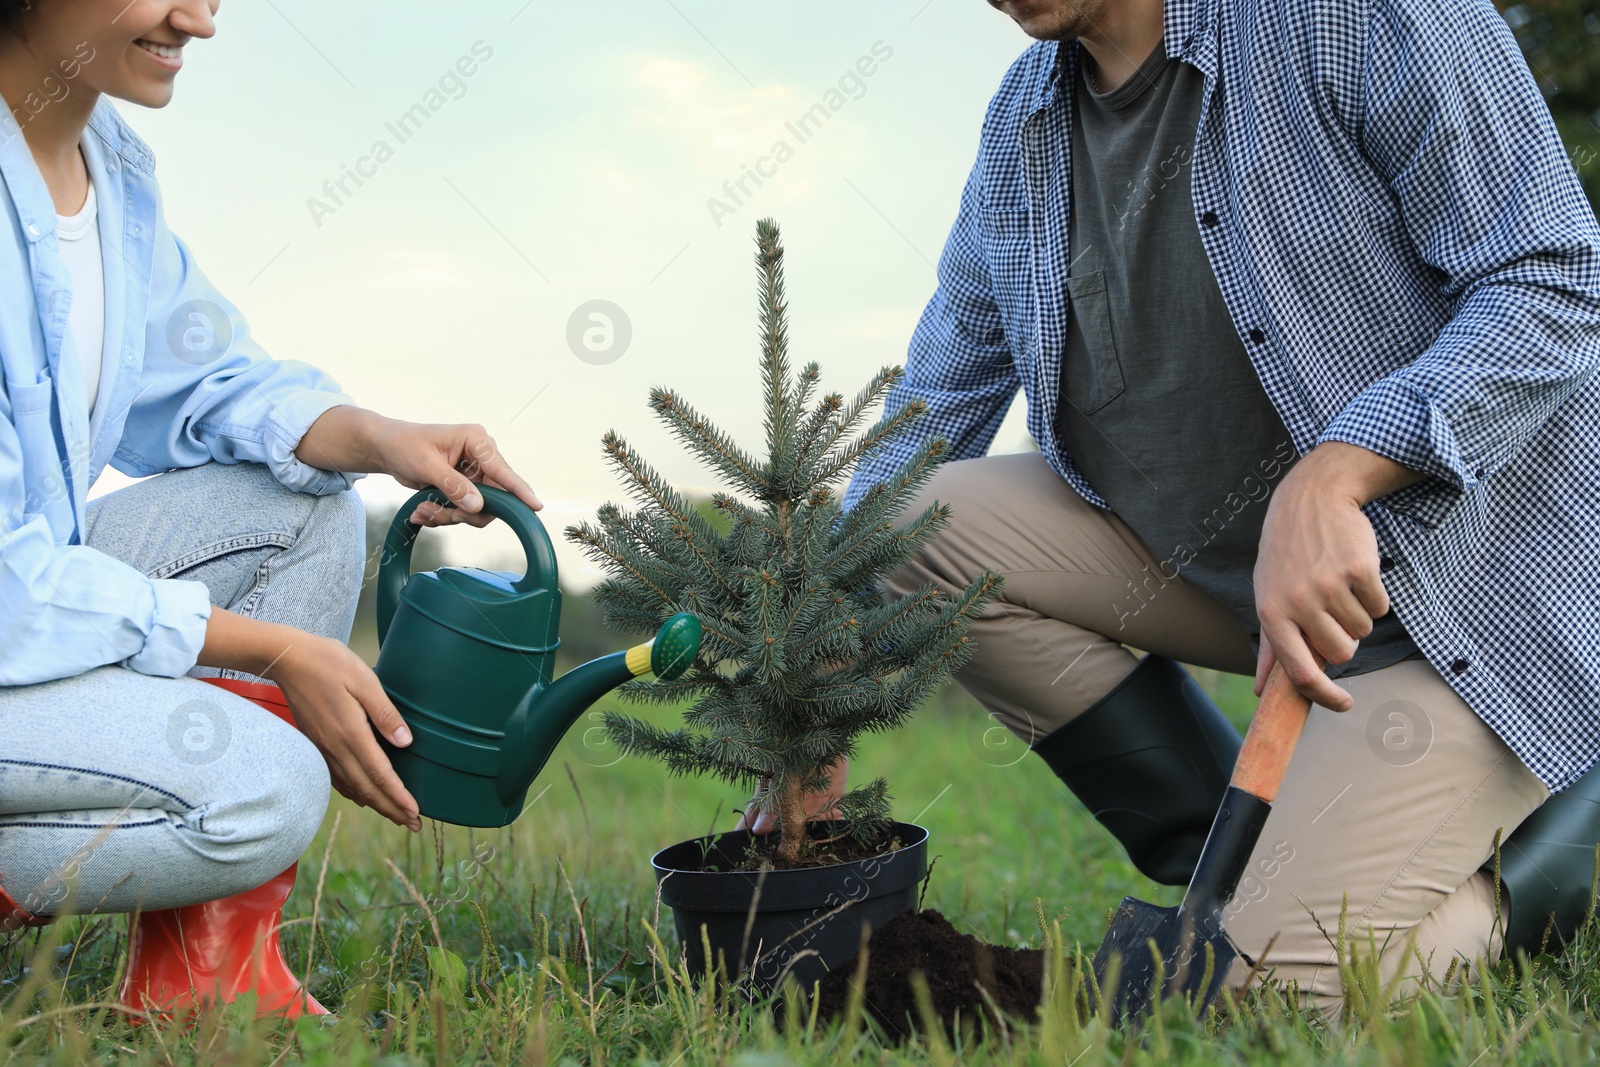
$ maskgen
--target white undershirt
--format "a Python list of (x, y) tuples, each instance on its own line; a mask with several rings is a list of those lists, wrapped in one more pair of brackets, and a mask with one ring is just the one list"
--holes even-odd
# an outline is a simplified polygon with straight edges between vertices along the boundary
[(99, 391), (104, 333), (104, 288), (101, 243), (97, 223), (96, 191), (91, 180), (84, 206), (73, 217), (57, 215), (57, 233), (63, 258), (71, 275), (72, 295), (68, 328), (84, 370), (89, 412), (93, 412)]

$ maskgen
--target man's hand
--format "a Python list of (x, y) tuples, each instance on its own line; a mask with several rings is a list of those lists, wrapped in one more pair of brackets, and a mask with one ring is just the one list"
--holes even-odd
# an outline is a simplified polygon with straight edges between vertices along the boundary
[(1389, 612), (1389, 601), (1380, 578), (1379, 554), (1373, 529), (1360, 508), (1369, 501), (1422, 479), (1422, 474), (1368, 450), (1336, 441), (1317, 446), (1294, 466), (1273, 493), (1263, 527), (1254, 578), (1257, 611), (1263, 631), (1254, 687), (1258, 696), (1275, 661), (1281, 661), (1290, 680), (1306, 698), (1335, 711), (1349, 710), (1354, 699), (1327, 677), (1312, 657), (1313, 649), (1331, 664), (1347, 663), (1354, 655), (1359, 641), (1372, 633), (1373, 621)]
[(407, 488), (437, 487), (451, 502), (451, 507), (430, 503), (421, 504), (409, 518), (418, 525), (443, 526), (462, 521), (480, 527), (493, 520), (481, 512), (483, 496), (474, 490), (475, 483), (487, 484), (509, 491), (537, 512), (543, 506), (529, 485), (512, 469), (489, 434), (480, 425), (420, 424), (389, 419), (358, 407), (342, 406), (329, 409), (311, 425), (295, 449), (300, 460), (326, 470), (389, 474)]
[[(806, 794), (805, 809), (809, 821), (822, 821), (840, 818), (840, 813), (833, 807), (845, 793), (848, 771), (848, 759), (842, 757), (828, 768), (829, 782), (826, 791)], [(757, 813), (757, 802), (768, 787), (769, 782), (764, 779), (736, 825), (735, 830), (747, 829), (756, 834), (767, 834), (778, 828), (779, 822), (775, 814), (768, 812)], [(755, 819), (752, 826), (751, 819), (753, 814)]]

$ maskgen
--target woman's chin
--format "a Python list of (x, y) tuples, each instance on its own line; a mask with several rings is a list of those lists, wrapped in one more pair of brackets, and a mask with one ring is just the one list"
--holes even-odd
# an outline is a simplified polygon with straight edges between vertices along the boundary
[(174, 95), (175, 87), (171, 79), (157, 82), (143, 82), (104, 90), (107, 94), (124, 101), (140, 106), (153, 109), (163, 108), (170, 103)]

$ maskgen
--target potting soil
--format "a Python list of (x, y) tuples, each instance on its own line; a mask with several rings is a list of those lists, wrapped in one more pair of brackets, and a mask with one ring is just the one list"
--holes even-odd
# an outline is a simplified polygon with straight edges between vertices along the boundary
[[(902, 913), (874, 932), (869, 941), (863, 1008), (892, 1035), (905, 1038), (922, 1025), (910, 979), (914, 971), (922, 974), (928, 983), (932, 1008), (953, 1037), (958, 1015), (979, 1030), (991, 1023), (992, 1010), (979, 990), (980, 984), (990, 1000), (1006, 1015), (1032, 1022), (1042, 995), (1044, 965), (1043, 950), (990, 945), (960, 932), (937, 910)], [(843, 1014), (859, 962), (859, 955), (831, 970), (818, 986), (819, 1017), (832, 1018)]]

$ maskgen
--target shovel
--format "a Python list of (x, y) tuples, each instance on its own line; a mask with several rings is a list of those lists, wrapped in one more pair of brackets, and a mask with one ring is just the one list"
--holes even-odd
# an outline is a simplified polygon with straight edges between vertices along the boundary
[(1239, 754), (1230, 781), (1181, 904), (1175, 908), (1158, 907), (1128, 896), (1122, 900), (1093, 962), (1099, 996), (1109, 999), (1113, 1021), (1118, 1025), (1141, 1018), (1159, 996), (1184, 996), (1200, 1016), (1215, 998), (1239, 952), (1223, 929), (1223, 915), (1257, 842), (1307, 718), (1310, 704), (1294, 687), (1280, 665), (1274, 665)]

